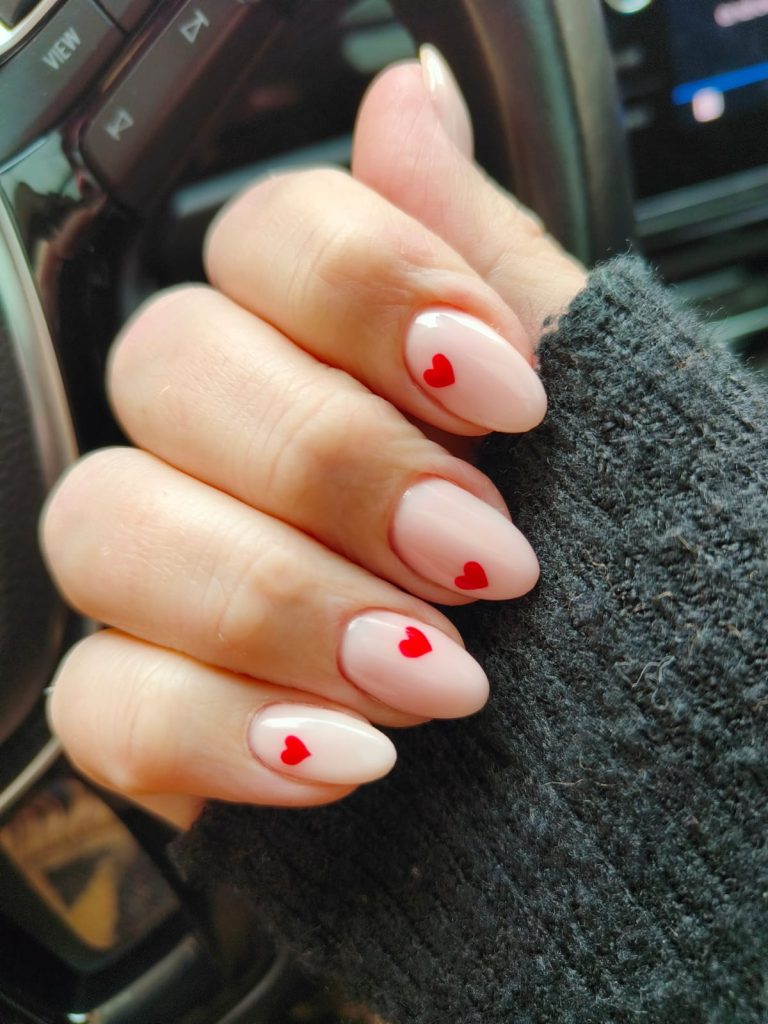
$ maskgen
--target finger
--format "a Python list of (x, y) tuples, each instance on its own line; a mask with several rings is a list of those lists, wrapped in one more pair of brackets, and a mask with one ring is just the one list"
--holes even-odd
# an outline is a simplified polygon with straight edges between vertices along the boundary
[(419, 717), (452, 717), (477, 711), (487, 700), (488, 684), (484, 673), (462, 646), (453, 626), (435, 610), (341, 558), (303, 534), (170, 467), (144, 452), (115, 448), (92, 455), (73, 469), (54, 493), (43, 522), (43, 543), (52, 572), (64, 595), (83, 614), (164, 647), (182, 651), (203, 662), (307, 692), (346, 706), (380, 723), (404, 725)]
[(283, 175), (257, 184), (228, 206), (213, 224), (206, 245), (206, 266), (212, 283), (237, 302), (265, 319), (324, 362), (343, 369), (400, 408), (426, 422), (460, 435), (492, 430), (519, 432), (533, 428), (545, 414), (546, 401), (542, 385), (529, 365), (531, 345), (516, 316), (450, 246), (413, 219), (339, 170), (321, 170)]
[(395, 750), (390, 740), (363, 719), (336, 706), (322, 705), (314, 695), (278, 687), (205, 666), (175, 652), (164, 650), (111, 630), (90, 636), (73, 648), (60, 667), (49, 706), (51, 723), (73, 762), (93, 780), (127, 796), (150, 798), (158, 793), (287, 806), (310, 806), (338, 799), (356, 786), (384, 776), (395, 763)]
[[(546, 320), (564, 311), (585, 283), (585, 270), (546, 233), (538, 219), (494, 183), (457, 146), (439, 118), (442, 102), (432, 100), (418, 62), (391, 67), (372, 83), (360, 109), (355, 130), (352, 167), (356, 178), (420, 221), (448, 243), (516, 311), (529, 337), (538, 341)], [(444, 79), (442, 88), (451, 88), (450, 79)]]
[[(181, 469), (310, 534), (338, 553), (427, 600), (446, 603), (461, 597), (515, 597), (531, 587), (537, 578), (537, 562), (529, 544), (509, 521), (503, 501), (486, 477), (427, 439), (397, 411), (344, 373), (330, 371), (274, 329), (210, 288), (184, 288), (154, 300), (117, 341), (110, 364), (109, 383), (114, 408), (126, 432), (138, 444)], [(469, 591), (455, 583), (469, 560), (482, 564), (489, 585)], [(424, 485), (430, 478), (451, 482), (443, 491)]]

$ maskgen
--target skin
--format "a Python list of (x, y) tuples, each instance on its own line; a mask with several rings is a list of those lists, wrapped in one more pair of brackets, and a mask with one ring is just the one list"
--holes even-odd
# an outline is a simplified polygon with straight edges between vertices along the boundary
[[(77, 644), (61, 664), (50, 703), (50, 720), (72, 760), (90, 777), (184, 827), (207, 797), (288, 806), (307, 806), (340, 799), (354, 787), (298, 779), (260, 763), (248, 750), (247, 729), (260, 708), (285, 701), (335, 708), (376, 724), (407, 726), (419, 720), (369, 697), (340, 674), (337, 655), (340, 634), (351, 617), (371, 607), (391, 610), (436, 627), (460, 642), (456, 629), (429, 602), (458, 603), (469, 600), (419, 576), (392, 549), (390, 530), (393, 512), (406, 489), (424, 477), (441, 476), (503, 511), (495, 486), (458, 454), (485, 429), (454, 415), (414, 383), (403, 362), (403, 338), (412, 317), (438, 304), (468, 312), (490, 325), (531, 361), (545, 319), (560, 314), (584, 284), (584, 271), (547, 236), (534, 218), (482, 174), (466, 152), (471, 134), (465, 109), (450, 80), (431, 96), (418, 63), (392, 67), (374, 82), (358, 114), (352, 174), (324, 169), (275, 177), (250, 188), (219, 215), (206, 240), (205, 259), (211, 287), (187, 287), (160, 294), (135, 315), (114, 343), (107, 381), (113, 409), (135, 447), (88, 454), (59, 483), (42, 517), (42, 544), (52, 575), (70, 604), (109, 627)], [(525, 427), (534, 428), (543, 406)]]

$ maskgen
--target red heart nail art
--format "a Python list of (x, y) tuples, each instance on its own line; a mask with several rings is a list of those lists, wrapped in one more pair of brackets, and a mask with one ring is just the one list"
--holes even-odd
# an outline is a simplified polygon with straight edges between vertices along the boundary
[(463, 570), (463, 574), (455, 578), (454, 583), (458, 588), (465, 590), (474, 590), (484, 588), (488, 586), (488, 580), (485, 572), (482, 566), (477, 561), (469, 561), (464, 564)]
[(412, 658), (418, 658), (432, 651), (432, 647), (426, 636), (416, 627), (409, 626), (405, 628), (407, 638), (399, 642), (399, 650), (405, 657)]
[(307, 758), (311, 756), (311, 753), (302, 741), (297, 737), (293, 735), (288, 735), (285, 740), (285, 748), (281, 753), (281, 759), (283, 763), (293, 766), (298, 764)]
[(424, 371), (423, 378), (431, 387), (440, 388), (452, 385), (455, 381), (455, 374), (451, 363), (445, 355), (438, 353), (433, 356), (432, 367)]

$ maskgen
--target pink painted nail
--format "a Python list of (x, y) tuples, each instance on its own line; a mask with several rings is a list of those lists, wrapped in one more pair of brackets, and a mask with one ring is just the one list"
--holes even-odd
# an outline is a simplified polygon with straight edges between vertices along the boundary
[(540, 574), (535, 553), (522, 533), (500, 512), (460, 487), (443, 479), (429, 478), (414, 485), (402, 497), (394, 515), (391, 531), (392, 546), (401, 559), (424, 578), (469, 597), (498, 600), (519, 597), (534, 586)]
[(393, 612), (374, 610), (358, 616), (349, 623), (342, 640), (339, 660), (342, 673), (360, 689), (399, 710), (413, 714), (441, 718), (459, 717), (477, 712), (487, 702), (489, 689), (486, 675), (471, 655), (442, 631), (417, 620)]
[(422, 389), (449, 411), (472, 423), (494, 430), (513, 433), (529, 430), (541, 421), (546, 411), (546, 396), (542, 383), (523, 355), (499, 334), (476, 317), (444, 306), (421, 312), (411, 324), (405, 339), (404, 356), (409, 372)]
[(248, 744), (253, 755), (270, 768), (299, 778), (332, 784), (349, 785), (369, 782), (388, 774), (396, 761), (396, 750), (389, 739), (362, 719), (320, 706), (286, 703), (267, 706), (253, 717), (248, 730)]
[(467, 105), (451, 70), (441, 53), (433, 45), (425, 44), (419, 48), (419, 57), (421, 65), (423, 80), (431, 99), (437, 116), (448, 136), (463, 154), (471, 159), (473, 151), (473, 133), (471, 120)]

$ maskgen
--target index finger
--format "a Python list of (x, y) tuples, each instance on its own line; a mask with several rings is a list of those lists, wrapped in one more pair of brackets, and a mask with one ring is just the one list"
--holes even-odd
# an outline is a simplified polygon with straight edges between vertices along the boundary
[(206, 245), (206, 265), (212, 282), (232, 299), (274, 325), (322, 362), (345, 370), (377, 394), (418, 419), (455, 434), (478, 434), (493, 430), (521, 433), (541, 421), (547, 404), (543, 387), (530, 365), (531, 343), (517, 316), (460, 255), (424, 225), (342, 171), (318, 170), (285, 175), (257, 184), (228, 206), (214, 223)]

